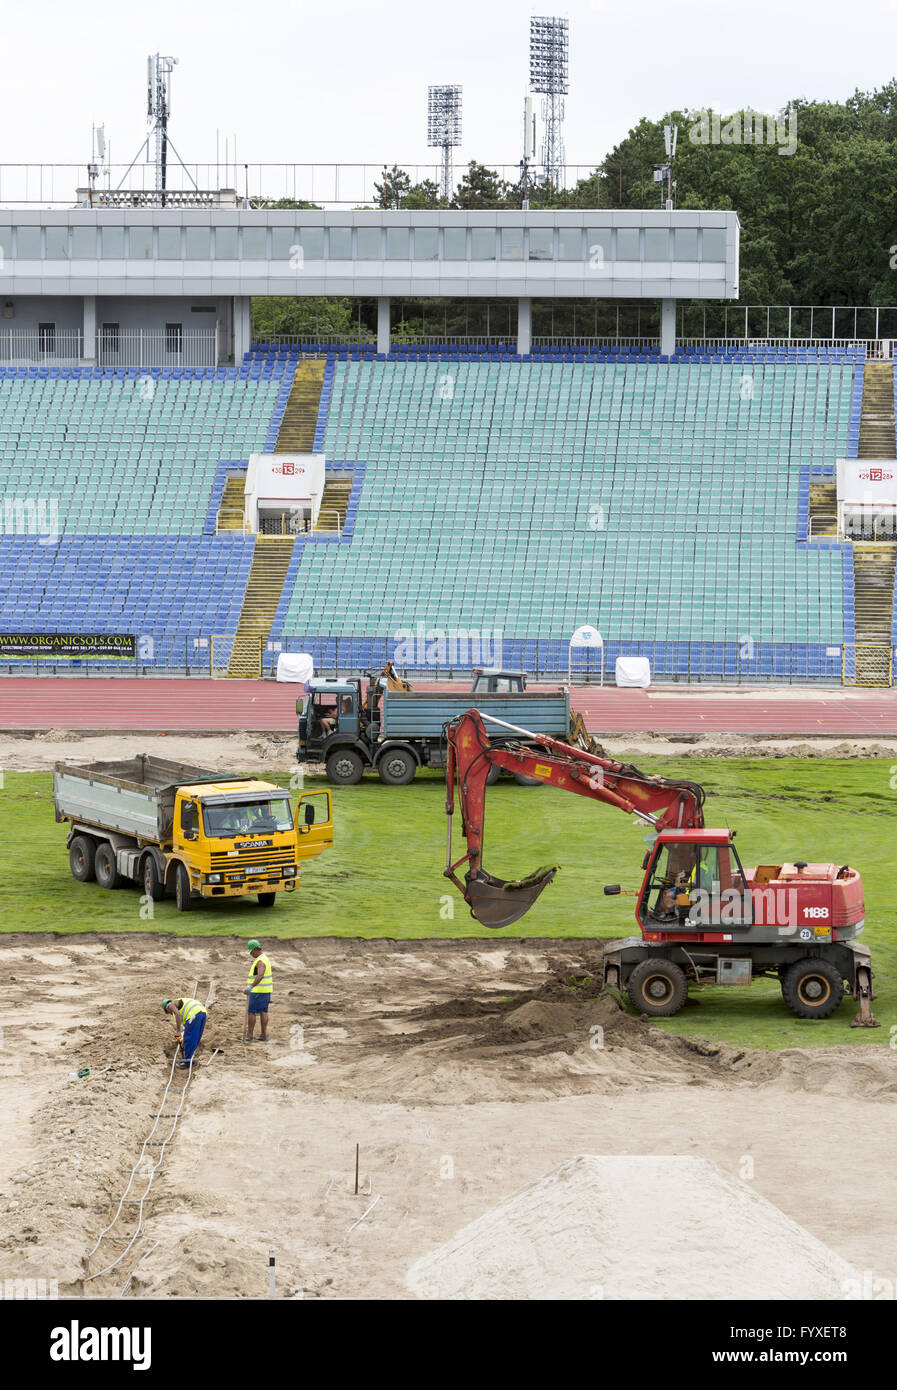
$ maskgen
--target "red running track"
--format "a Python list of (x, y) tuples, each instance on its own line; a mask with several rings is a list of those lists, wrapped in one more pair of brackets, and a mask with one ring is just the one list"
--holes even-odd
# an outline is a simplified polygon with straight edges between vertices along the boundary
[[(205, 732), (238, 730), (294, 733), (296, 687), (271, 681), (236, 681), (207, 679), (12, 677), (0, 680), (0, 729), (9, 730), (180, 731)], [(588, 728), (598, 735), (645, 732), (665, 734), (728, 733), (866, 737), (874, 735), (897, 737), (897, 691), (691, 687), (667, 687), (647, 691), (583, 688), (572, 690), (573, 707), (583, 712)], [(416, 689), (458, 689), (458, 685), (422, 683)]]

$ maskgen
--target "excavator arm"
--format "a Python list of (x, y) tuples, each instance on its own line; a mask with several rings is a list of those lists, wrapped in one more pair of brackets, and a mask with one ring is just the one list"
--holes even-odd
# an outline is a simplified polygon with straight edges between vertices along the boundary
[[(549, 737), (531, 732), (471, 709), (445, 725), (446, 760), (447, 863), (444, 873), (461, 891), (475, 918), (488, 927), (505, 927), (522, 917), (557, 873), (557, 866), (542, 867), (522, 880), (505, 881), (487, 872), (482, 863), (487, 778), (493, 766), (542, 781), (558, 788), (605, 803), (649, 822), (656, 830), (703, 828), (704, 789), (695, 783), (645, 774), (635, 767)], [(457, 795), (467, 852), (453, 862), (452, 823)], [(490, 743), (484, 720), (534, 742), (538, 747), (514, 742)], [(465, 869), (463, 883), (457, 874)]]

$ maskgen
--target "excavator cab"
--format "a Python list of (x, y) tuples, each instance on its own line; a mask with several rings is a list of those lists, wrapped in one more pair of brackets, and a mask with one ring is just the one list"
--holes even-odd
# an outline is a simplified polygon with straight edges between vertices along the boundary
[(641, 927), (648, 932), (689, 930), (704, 931), (718, 927), (728, 930), (751, 927), (753, 918), (751, 897), (737, 853), (726, 832), (700, 830), (681, 833), (664, 831), (658, 838), (650, 857), (637, 907), (637, 918)]

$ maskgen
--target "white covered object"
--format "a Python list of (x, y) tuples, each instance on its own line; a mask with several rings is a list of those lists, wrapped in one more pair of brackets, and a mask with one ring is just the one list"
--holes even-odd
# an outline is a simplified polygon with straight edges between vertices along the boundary
[(277, 658), (276, 679), (280, 682), (294, 682), (306, 684), (312, 679), (314, 672), (314, 664), (313, 657), (306, 653), (289, 653), (281, 652)]
[(615, 672), (616, 686), (621, 687), (649, 688), (651, 683), (650, 659), (643, 657), (619, 657), (616, 661)]

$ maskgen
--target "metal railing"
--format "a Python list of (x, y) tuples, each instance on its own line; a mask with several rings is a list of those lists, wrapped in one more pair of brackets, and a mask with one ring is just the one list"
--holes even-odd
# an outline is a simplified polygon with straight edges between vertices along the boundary
[[(815, 644), (780, 642), (686, 642), (652, 641), (632, 638), (604, 641), (605, 686), (614, 683), (615, 660), (622, 656), (647, 656), (655, 683), (667, 684), (790, 685), (858, 683), (855, 648), (849, 643)], [(147, 677), (176, 674), (204, 677), (231, 674), (237, 638), (232, 634), (174, 634), (161, 632), (139, 635), (131, 659), (100, 657), (11, 659), (0, 654), (0, 674)], [(259, 639), (258, 668), (263, 678), (273, 679), (280, 652), (309, 652), (314, 658), (316, 671), (323, 676), (357, 674), (381, 668), (387, 660), (397, 660), (401, 673), (413, 681), (467, 679), (475, 666), (485, 664), (475, 650), (458, 653), (456, 659), (416, 664), (403, 659), (403, 650), (394, 635), (359, 637), (289, 634), (270, 640)], [(568, 683), (568, 668), (573, 684), (598, 685), (601, 679), (600, 651), (588, 649), (571, 650), (566, 639), (502, 639), (499, 658), (493, 651), (488, 662), (526, 670), (532, 682)], [(888, 653), (889, 681), (893, 680), (893, 651), (877, 647), (869, 651), (877, 676), (882, 669), (883, 653)]]
[(151, 329), (126, 330), (114, 333), (98, 331), (96, 341), (96, 359), (85, 358), (83, 334), (79, 331), (23, 331), (0, 328), (0, 365), (41, 367), (91, 365), (128, 368), (215, 367), (219, 362), (217, 329), (172, 331)]

